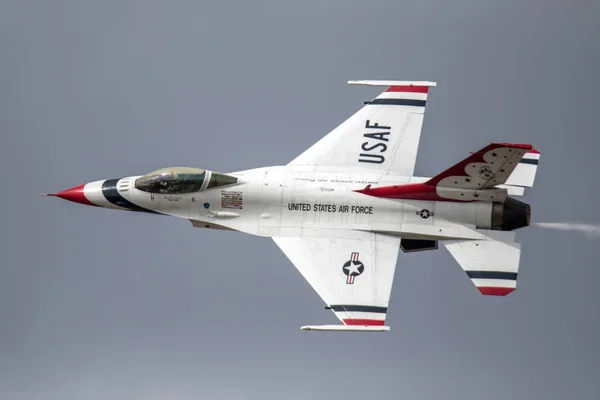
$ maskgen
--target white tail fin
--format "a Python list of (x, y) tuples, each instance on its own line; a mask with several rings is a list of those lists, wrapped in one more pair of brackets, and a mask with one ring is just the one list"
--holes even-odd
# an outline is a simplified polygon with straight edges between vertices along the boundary
[(521, 160), (504, 185), (498, 186), (507, 189), (509, 195), (518, 196), (522, 196), (524, 193), (524, 188), (533, 187), (539, 162), (540, 158), (540, 152), (534, 149), (526, 153)]

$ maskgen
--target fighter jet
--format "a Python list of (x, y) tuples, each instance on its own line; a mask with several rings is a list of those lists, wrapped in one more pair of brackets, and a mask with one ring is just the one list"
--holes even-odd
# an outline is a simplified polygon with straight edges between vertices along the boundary
[(531, 206), (517, 199), (533, 184), (541, 154), (529, 144), (491, 143), (433, 177), (413, 176), (428, 95), (435, 82), (421, 81), (369, 81), (349, 81), (353, 85), (379, 86), (386, 89), (348, 119), (286, 165), (223, 173), (192, 167), (170, 167), (140, 175), (94, 181), (50, 195), (85, 205), (186, 218), (195, 228), (232, 230), (273, 239), (339, 320), (340, 324), (300, 327), (305, 330), (354, 331), (387, 331), (386, 319), (398, 253), (437, 250), (440, 243), (448, 250), (482, 295), (504, 296), (516, 289), (521, 247), (515, 240), (515, 231), (530, 224)]

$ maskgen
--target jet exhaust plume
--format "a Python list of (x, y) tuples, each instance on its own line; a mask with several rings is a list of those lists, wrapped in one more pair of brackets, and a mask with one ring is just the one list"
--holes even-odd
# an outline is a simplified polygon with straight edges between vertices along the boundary
[(572, 223), (564, 222), (562, 223), (536, 223), (533, 225), (542, 228), (582, 233), (589, 237), (593, 238), (600, 237), (600, 225), (586, 224)]

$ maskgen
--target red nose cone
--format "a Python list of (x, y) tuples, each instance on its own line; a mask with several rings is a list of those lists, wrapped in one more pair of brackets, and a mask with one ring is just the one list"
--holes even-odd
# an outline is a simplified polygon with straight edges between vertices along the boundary
[(50, 194), (50, 196), (54, 196), (59, 197), (63, 199), (82, 204), (92, 206), (97, 206), (91, 202), (85, 197), (84, 190), (84, 185), (80, 185), (60, 192), (56, 194)]

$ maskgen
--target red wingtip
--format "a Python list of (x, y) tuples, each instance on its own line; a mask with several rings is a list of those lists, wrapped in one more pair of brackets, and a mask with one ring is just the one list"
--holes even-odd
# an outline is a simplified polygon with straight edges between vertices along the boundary
[(356, 319), (352, 318), (350, 319), (343, 319), (344, 324), (347, 325), (355, 325), (374, 326), (384, 326), (385, 321), (383, 320), (367, 319)]
[(48, 196), (52, 196), (59, 197), (66, 200), (81, 204), (92, 206), (97, 206), (87, 199), (84, 193), (84, 189), (85, 185), (80, 185), (75, 187), (65, 190), (55, 194), (48, 194)]
[(505, 296), (515, 290), (514, 288), (496, 287), (478, 287), (479, 291), (484, 295), (499, 296)]
[(403, 86), (391, 86), (385, 91), (388, 92), (401, 92), (420, 93), (428, 93), (429, 86), (425, 86), (405, 85)]
[(540, 154), (540, 153), (537, 149), (533, 148), (532, 147), (532, 151), (531, 149), (528, 153), (536, 154)]

